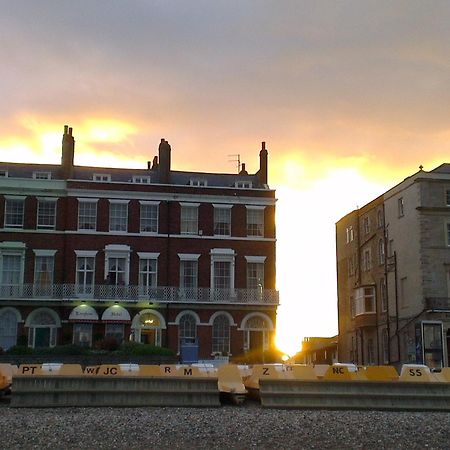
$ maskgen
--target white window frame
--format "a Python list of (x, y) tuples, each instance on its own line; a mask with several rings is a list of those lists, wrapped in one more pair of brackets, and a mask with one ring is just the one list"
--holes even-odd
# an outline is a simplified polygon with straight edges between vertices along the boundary
[(235, 182), (235, 187), (241, 189), (250, 189), (254, 186), (253, 185), (251, 181), (240, 180)]
[[(4, 228), (24, 228), (25, 202), (25, 196), (5, 196), (4, 222)], [(19, 213), (8, 213), (8, 203), (11, 208), (11, 202), (17, 202), (17, 204), (21, 204), (22, 209), (21, 214), (21, 223), (16, 223), (8, 222), (8, 216), (14, 216), (19, 217)]]
[[(246, 205), (246, 232), (248, 237), (264, 237), (265, 231), (265, 220), (264, 222), (265, 206), (256, 206)], [(250, 227), (252, 224), (254, 228)]]
[[(214, 224), (213, 222), (214, 230), (214, 236), (219, 236), (230, 237), (232, 233), (231, 228), (232, 217), (231, 210), (234, 205), (218, 204), (213, 204), (214, 210)], [(224, 224), (223, 228), (226, 228), (226, 225), (228, 225), (228, 233), (224, 232), (227, 230), (217, 230), (220, 224)], [(222, 220), (226, 218), (228, 220)], [(216, 231), (222, 231), (217, 233)]]
[[(0, 242), (0, 282), (1, 290), (6, 296), (15, 295), (20, 295), (24, 280), (25, 254), (26, 244), (22, 242), (14, 242), (11, 241), (7, 242)], [(4, 266), (4, 257), (7, 256), (20, 257), (20, 267), (19, 278), (17, 283), (9, 283), (5, 281), (3, 268)]]
[[(44, 197), (42, 198), (38, 198), (37, 214), (36, 225), (37, 229), (55, 229), (56, 225), (57, 209), (57, 198)], [(48, 205), (50, 204), (53, 205), (53, 212), (52, 216), (48, 215), (49, 216), (42, 216), (41, 206)], [(53, 218), (53, 224), (39, 224), (41, 218)], [(51, 222), (51, 220), (48, 221)]]
[[(198, 261), (201, 254), (180, 254), (179, 252), (178, 256), (180, 260), (180, 275), (179, 280), (180, 294), (184, 297), (194, 296), (196, 299), (196, 291), (198, 288)], [(185, 273), (185, 269), (186, 263), (192, 263), (193, 272), (193, 276), (189, 278), (193, 280), (192, 286), (186, 286), (185, 279), (186, 281)]]
[(352, 225), (351, 225), (346, 228), (346, 242), (347, 244), (353, 241), (354, 239), (354, 230)]
[(384, 265), (385, 261), (385, 256), (386, 258), (385, 252), (385, 248), (384, 239), (379, 239), (378, 244), (378, 259), (379, 265)]
[(225, 262), (230, 264), (230, 285), (229, 287), (230, 291), (233, 291), (235, 286), (235, 257), (236, 255), (233, 249), (217, 248), (213, 248), (210, 253), (211, 259), (211, 269), (210, 286), (212, 290), (215, 290), (215, 263), (221, 262)]
[(198, 178), (191, 178), (189, 184), (191, 185), (189, 186), (201, 187), (205, 187), (209, 184), (208, 183), (206, 179)]
[(375, 286), (364, 286), (354, 290), (355, 316), (358, 316), (364, 314), (376, 314), (376, 307)]
[(111, 175), (109, 174), (104, 174), (94, 173), (93, 176), (93, 181), (98, 182), (110, 182), (111, 180)]
[[(98, 199), (84, 198), (78, 198), (78, 230), (95, 232), (97, 228), (97, 207)], [(81, 217), (81, 205), (86, 205), (88, 204), (92, 205), (95, 204), (95, 208), (92, 208), (91, 212), (95, 210), (95, 215), (89, 215), (85, 214)], [(85, 227), (88, 223), (89, 227)]]
[(32, 177), (33, 175), (33, 179), (40, 180), (49, 180), (53, 177), (52, 176), (51, 172), (43, 171), (34, 171)]
[[(159, 201), (155, 202), (149, 201), (140, 201), (140, 233), (158, 234), (159, 225), (159, 207), (160, 203)], [(150, 207), (150, 209), (156, 211), (156, 217), (143, 217), (143, 212), (146, 207)], [(145, 225), (145, 221), (149, 221), (149, 224)], [(149, 228), (151, 229), (144, 229)]]
[[(34, 276), (33, 280), (34, 286), (34, 292), (35, 296), (47, 296), (52, 294), (54, 282), (55, 268), (55, 255), (58, 250), (46, 249), (34, 249), (33, 251), (35, 255), (34, 266)], [(50, 270), (45, 271), (41, 271), (38, 263), (40, 262), (43, 257), (47, 259), (46, 263), (49, 263), (51, 267)], [(48, 281), (44, 279), (38, 280), (38, 278), (42, 276), (39, 274), (44, 274), (47, 273), (49, 277)]]
[(112, 323), (106, 323), (105, 330), (105, 338), (109, 338), (108, 337), (116, 339), (119, 345), (120, 344), (124, 341), (125, 335), (124, 323), (114, 323), (110, 322)]
[[(182, 341), (180, 340), (185, 339), (189, 341), (189, 343), (194, 343), (197, 341), (198, 333), (198, 324), (195, 315), (189, 312), (185, 312), (179, 317), (178, 328), (178, 338), (179, 352), (181, 349)], [(191, 321), (193, 321), (193, 328), (188, 330), (184, 326), (184, 322), (186, 321), (185, 317), (190, 317)], [(190, 331), (189, 335), (185, 331)]]
[[(212, 353), (218, 353), (224, 356), (228, 356), (230, 352), (231, 323), (230, 319), (227, 314), (223, 313), (219, 313), (213, 320), (212, 325)], [(223, 326), (223, 323), (218, 324), (217, 320), (226, 320), (228, 326)]]
[[(157, 288), (158, 284), (158, 260), (160, 253), (138, 252), (139, 259), (138, 278), (138, 283), (140, 295), (150, 295), (151, 291)], [(144, 264), (149, 261), (154, 262), (154, 267), (153, 265), (149, 266)]]
[[(105, 260), (104, 279), (107, 280), (109, 273), (109, 263), (111, 259), (119, 258), (125, 260), (124, 273), (124, 285), (129, 285), (129, 279), (130, 257), (131, 249), (128, 245), (118, 244), (107, 244), (104, 250), (105, 256)], [(114, 284), (110, 284), (113, 286), (121, 286), (117, 282)]]
[(132, 178), (132, 182), (134, 183), (141, 184), (150, 184), (151, 182), (151, 177), (149, 176), (138, 175), (134, 175)]
[[(92, 345), (93, 327), (93, 323), (73, 323), (73, 333), (72, 344), (85, 347), (91, 347)], [(80, 335), (86, 335), (89, 339), (85, 341), (80, 341)], [(78, 339), (75, 338), (78, 337)]]
[[(109, 231), (113, 233), (128, 233), (128, 217), (129, 213), (128, 208), (129, 200), (109, 200)], [(125, 214), (118, 215), (116, 210), (113, 209), (120, 207), (121, 213), (125, 212)], [(115, 210), (115, 215), (113, 216)]]
[(198, 235), (199, 231), (198, 230), (199, 208), (200, 203), (180, 203), (180, 234), (194, 235)]
[[(95, 262), (97, 251), (83, 250), (75, 250), (76, 258), (75, 290), (78, 297), (92, 297), (94, 293), (96, 266)], [(86, 264), (87, 259), (93, 259), (92, 270), (86, 270), (85, 266), (83, 271), (81, 270), (80, 263)], [(86, 283), (87, 274), (92, 272), (92, 283)], [(83, 273), (83, 283), (78, 282), (79, 278), (78, 277), (79, 273)]]
[(445, 194), (445, 202), (446, 206), (450, 207), (450, 189), (446, 189)]

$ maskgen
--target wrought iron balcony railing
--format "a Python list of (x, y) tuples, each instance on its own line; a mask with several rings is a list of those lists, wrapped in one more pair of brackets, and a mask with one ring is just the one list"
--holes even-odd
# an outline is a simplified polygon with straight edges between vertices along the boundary
[(71, 284), (23, 284), (21, 285), (0, 285), (0, 300), (24, 299), (52, 301), (88, 300), (103, 301), (138, 302), (146, 301), (156, 303), (196, 303), (274, 305), (278, 305), (279, 301), (278, 291), (270, 289), (214, 289), (206, 288), (184, 289), (176, 287), (161, 286), (153, 288), (134, 285), (125, 285), (121, 286), (111, 285), (96, 285), (90, 286)]

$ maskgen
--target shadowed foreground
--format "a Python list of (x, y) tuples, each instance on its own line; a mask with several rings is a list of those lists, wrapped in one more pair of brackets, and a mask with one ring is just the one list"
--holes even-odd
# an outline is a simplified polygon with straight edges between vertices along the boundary
[(448, 449), (450, 440), (450, 413), (434, 413), (337, 411), (273, 410), (262, 409), (259, 405), (252, 403), (243, 407), (226, 406), (219, 408), (71, 408), (47, 409), (13, 409), (4, 404), (0, 408), (0, 431), (3, 449), (31, 449), (35, 448), (94, 449), (203, 448), (230, 449), (265, 448), (334, 448), (361, 448), (368, 449), (391, 448), (420, 449), (425, 448)]

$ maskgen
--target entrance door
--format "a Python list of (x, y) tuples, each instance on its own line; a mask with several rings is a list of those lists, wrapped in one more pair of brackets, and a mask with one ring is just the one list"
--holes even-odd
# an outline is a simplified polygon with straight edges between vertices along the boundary
[(260, 331), (250, 330), (249, 335), (249, 350), (251, 351), (256, 350), (261, 351), (259, 350), (263, 350), (263, 331)]
[(35, 328), (35, 348), (44, 347), (49, 347), (50, 345), (50, 328), (46, 328), (45, 327), (41, 328)]
[(16, 345), (17, 339), (17, 318), (14, 312), (8, 310), (1, 315), (0, 316), (0, 346), (3, 350), (7, 350), (12, 346)]

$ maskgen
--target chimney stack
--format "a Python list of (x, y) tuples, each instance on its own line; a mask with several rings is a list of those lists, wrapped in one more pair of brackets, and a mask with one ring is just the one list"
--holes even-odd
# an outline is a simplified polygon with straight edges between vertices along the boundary
[(268, 180), (268, 152), (266, 149), (266, 143), (262, 141), (262, 147), (259, 154), (260, 158), (260, 168), (258, 172), (259, 179), (262, 184), (267, 184)]
[(64, 125), (64, 132), (62, 140), (62, 149), (61, 166), (63, 174), (64, 179), (68, 179), (73, 178), (74, 160), (74, 153), (75, 141), (72, 135), (73, 130), (71, 126), (69, 129), (68, 125)]
[(171, 158), (171, 147), (167, 141), (163, 137), (159, 146), (159, 173), (160, 183), (167, 184), (170, 182)]
[(246, 167), (245, 163), (242, 163), (241, 165), (241, 169), (239, 173), (241, 175), (248, 175), (248, 172), (246, 171)]

